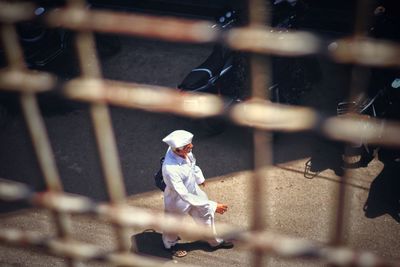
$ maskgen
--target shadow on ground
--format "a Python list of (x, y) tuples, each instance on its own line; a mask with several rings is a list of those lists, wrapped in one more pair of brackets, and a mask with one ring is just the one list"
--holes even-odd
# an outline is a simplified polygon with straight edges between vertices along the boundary
[[(151, 229), (149, 229), (142, 232), (131, 237), (132, 244), (136, 245), (137, 249), (137, 253), (142, 254), (148, 256), (152, 256), (172, 260), (172, 256), (170, 252), (165, 249), (162, 240), (162, 234), (155, 231)], [(134, 245), (133, 245), (132, 250), (134, 249)]]
[[(371, 184), (369, 194), (364, 207), (365, 216), (368, 218), (375, 218), (387, 213), (395, 220), (400, 223), (400, 180), (398, 175), (400, 170), (400, 164), (394, 151), (389, 152), (385, 151), (379, 155), (381, 160), (385, 165), (381, 172), (374, 180)], [(391, 155), (390, 154), (395, 154), (395, 156)], [(390, 156), (387, 156), (388, 153)]]
[[(164, 259), (172, 260), (173, 258), (171, 252), (165, 249), (162, 240), (162, 234), (157, 232), (152, 229), (148, 229), (131, 237), (132, 244), (136, 244), (137, 251), (136, 252), (143, 255), (156, 257)], [(198, 251), (211, 252), (215, 251), (207, 242), (203, 241), (193, 241), (195, 242), (180, 243), (176, 245), (178, 249), (184, 250), (188, 252)], [(134, 246), (132, 245), (132, 251)]]

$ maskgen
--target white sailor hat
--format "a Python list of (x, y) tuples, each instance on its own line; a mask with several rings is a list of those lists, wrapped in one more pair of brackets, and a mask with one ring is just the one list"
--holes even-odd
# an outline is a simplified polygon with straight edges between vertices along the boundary
[(178, 148), (182, 147), (191, 143), (193, 138), (193, 134), (187, 131), (183, 130), (178, 130), (174, 131), (161, 140), (166, 143), (172, 148)]

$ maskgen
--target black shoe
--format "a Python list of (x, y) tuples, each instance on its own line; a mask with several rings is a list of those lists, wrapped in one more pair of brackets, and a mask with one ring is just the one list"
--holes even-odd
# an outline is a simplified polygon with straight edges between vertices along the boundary
[(223, 242), (216, 246), (211, 246), (212, 250), (225, 249), (230, 249), (234, 247), (234, 244), (232, 242), (224, 241)]

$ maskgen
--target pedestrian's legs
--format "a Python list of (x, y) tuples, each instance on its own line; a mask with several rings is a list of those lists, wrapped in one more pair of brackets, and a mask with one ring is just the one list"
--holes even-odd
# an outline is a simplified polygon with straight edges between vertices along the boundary
[[(178, 242), (178, 235), (174, 233), (167, 233), (163, 232), (162, 236), (162, 240), (165, 248), (168, 249), (169, 249), (173, 246)], [(165, 208), (164, 214), (167, 215), (171, 215), (175, 214), (176, 216), (176, 213), (169, 211)]]
[(198, 223), (210, 227), (210, 230), (214, 236), (213, 238), (206, 240), (212, 247), (216, 246), (222, 243), (224, 240), (220, 238), (216, 237), (216, 232), (214, 218), (213, 214), (209, 213), (207, 210), (203, 209), (195, 208), (191, 208), (193, 209), (190, 209), (189, 213), (194, 220)]

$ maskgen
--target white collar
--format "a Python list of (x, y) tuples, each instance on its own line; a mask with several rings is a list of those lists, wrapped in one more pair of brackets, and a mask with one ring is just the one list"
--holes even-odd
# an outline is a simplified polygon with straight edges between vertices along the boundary
[(183, 158), (179, 156), (175, 153), (173, 151), (170, 147), (168, 150), (169, 155), (180, 165), (187, 163), (185, 162), (187, 161)]

